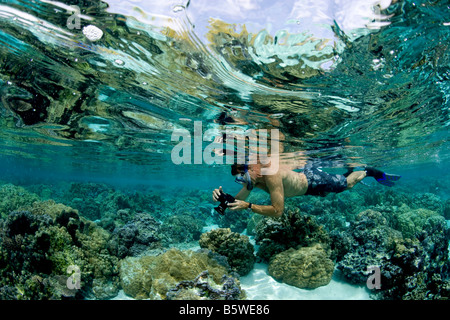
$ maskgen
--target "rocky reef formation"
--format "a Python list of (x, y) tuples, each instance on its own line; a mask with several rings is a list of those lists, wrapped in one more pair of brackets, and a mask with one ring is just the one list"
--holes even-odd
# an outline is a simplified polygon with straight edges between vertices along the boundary
[(302, 214), (298, 209), (285, 212), (282, 217), (276, 218), (265, 218), (259, 221), (255, 227), (255, 240), (259, 247), (256, 256), (265, 262), (269, 262), (272, 256), (292, 248), (308, 247), (318, 244), (327, 252), (329, 252), (330, 244), (330, 238), (328, 234), (325, 230), (322, 225), (318, 224), (315, 217)]
[(125, 293), (136, 299), (179, 299), (186, 296), (192, 299), (241, 299), (245, 297), (244, 293), (240, 288), (238, 280), (230, 274), (230, 269), (223, 259), (216, 259), (214, 254), (208, 251), (194, 251), (190, 250), (182, 251), (174, 248), (156, 256), (144, 256), (139, 258), (129, 257), (121, 261), (120, 268), (120, 282)]
[(151, 216), (145, 213), (141, 213), (134, 216), (134, 217), (130, 222), (119, 228), (116, 228), (112, 233), (108, 242), (108, 248), (112, 255), (116, 256), (121, 259), (125, 258), (127, 256), (137, 256), (149, 249), (162, 248), (161, 242), (160, 223)]
[(328, 284), (331, 280), (334, 269), (334, 264), (330, 257), (332, 252), (330, 236), (314, 216), (306, 215), (302, 214), (298, 209), (286, 211), (282, 217), (276, 218), (264, 218), (255, 223), (254, 230), (256, 242), (259, 246), (257, 254), (258, 258), (268, 263), (268, 271), (271, 276), (277, 280), (303, 289), (313, 289)]
[(100, 183), (72, 183), (68, 191), (62, 195), (60, 200), (72, 207), (79, 210), (84, 217), (94, 221), (100, 219), (105, 226), (112, 221), (120, 225), (120, 221), (116, 215), (119, 210), (128, 210), (132, 216), (135, 213), (147, 212), (158, 213), (163, 205), (162, 199), (157, 195), (150, 193), (146, 193), (135, 191), (129, 192), (125, 192)]
[(189, 280), (182, 281), (176, 285), (177, 286), (169, 291), (166, 296), (167, 300), (200, 300), (204, 299), (213, 300), (239, 300), (246, 296), (241, 289), (239, 283), (235, 277), (224, 275), (219, 285), (213, 280), (211, 278), (208, 271), (204, 271), (197, 276), (193, 281)]
[[(334, 246), (337, 250), (346, 249), (336, 254), (341, 257), (337, 266), (344, 276), (350, 281), (357, 284), (364, 284), (368, 277), (367, 266), (379, 266), (382, 260), (388, 258), (388, 252), (394, 245), (396, 241), (402, 240), (402, 236), (400, 232), (389, 227), (387, 220), (378, 212), (370, 209), (360, 213), (356, 218), (356, 220), (349, 228), (348, 233), (334, 234), (333, 240)], [(346, 245), (341, 245), (342, 242), (347, 242)]]
[(204, 221), (191, 215), (187, 214), (180, 214), (167, 217), (161, 227), (161, 231), (164, 235), (167, 243), (182, 243), (194, 241), (199, 241), (202, 230), (205, 225)]
[(5, 184), (0, 187), (0, 218), (6, 218), (8, 214), (12, 211), (17, 210), (23, 207), (32, 205), (36, 201), (41, 199), (35, 194), (26, 190), (26, 189), (20, 186), (16, 186), (11, 184)]
[[(98, 299), (110, 298), (116, 295), (119, 289), (118, 277), (117, 258), (110, 255), (106, 248), (107, 241), (109, 237), (108, 233), (91, 222), (80, 217), (77, 211), (69, 207), (50, 200), (43, 202), (36, 202), (26, 210), (11, 212), (0, 224), (1, 241), (0, 246), (0, 299), (53, 299), (94, 297)], [(72, 265), (79, 271), (80, 290), (71, 290), (67, 283)]]
[(226, 257), (232, 269), (240, 275), (243, 276), (249, 273), (253, 268), (255, 260), (254, 251), (254, 247), (250, 242), (248, 237), (232, 231), (228, 228), (219, 228), (206, 233), (202, 234), (199, 243), (201, 247), (210, 250)]
[[(370, 274), (369, 267), (378, 267), (381, 272), (381, 289), (372, 292), (372, 296), (377, 299), (440, 299), (449, 297), (450, 267), (448, 259), (449, 231), (444, 215), (446, 202), (433, 194), (410, 195), (405, 192), (393, 192), (389, 190), (382, 192), (372, 193), (364, 191), (329, 196), (321, 200), (314, 197), (306, 197), (287, 201), (287, 208), (299, 208), (287, 210), (281, 218), (260, 218), (252, 222), (256, 242), (259, 246), (257, 254), (258, 258), (271, 264), (275, 257), (287, 250), (292, 254), (297, 250), (320, 244), (328, 257), (333, 261), (345, 281), (365, 286)], [(282, 277), (273, 273), (274, 278), (282, 279)], [(282, 257), (284, 261), (289, 261), (287, 255)], [(348, 204), (342, 200), (352, 200)]]
[(303, 289), (314, 289), (321, 286), (327, 285), (331, 280), (334, 269), (334, 263), (319, 245), (312, 247), (304, 247), (297, 249), (291, 248), (272, 257), (268, 266), (268, 271), (271, 276), (277, 280)]
[[(364, 286), (370, 275), (369, 266), (379, 267), (381, 288), (371, 290), (374, 299), (450, 299), (449, 229), (447, 223), (449, 202), (433, 193), (410, 193), (400, 190), (380, 189), (375, 193), (363, 188), (321, 198), (303, 197), (286, 199), (286, 209), (282, 217), (271, 218), (258, 215), (236, 214), (226, 219), (214, 213), (203, 190), (173, 190), (164, 196), (153, 191), (127, 192), (101, 184), (68, 183), (62, 187), (36, 186), (22, 187), (6, 184), (0, 186), (0, 299), (108, 299), (116, 296), (121, 288), (134, 299), (241, 299), (246, 296), (240, 286), (238, 277), (250, 273), (257, 259), (268, 264), (269, 273), (273, 278), (297, 287), (310, 289), (328, 284), (333, 274), (348, 282)], [(72, 288), (66, 284), (74, 270), (79, 270), (80, 289)], [(230, 225), (201, 234), (205, 224)], [(245, 229), (255, 240), (255, 248), (247, 235), (239, 233)], [(193, 245), (202, 247), (199, 251), (185, 250)], [(262, 204), (265, 200), (254, 196)]]
[[(351, 246), (336, 266), (348, 281), (359, 284), (365, 284), (368, 277), (368, 266), (375, 266), (379, 268), (381, 275), (381, 289), (374, 292), (374, 297), (381, 299), (436, 299), (449, 298), (449, 273), (448, 248), (450, 236), (445, 219), (435, 212), (424, 209), (412, 210), (405, 205), (397, 214), (386, 219), (382, 213), (372, 210), (367, 210), (360, 213), (355, 221), (350, 227), (346, 237), (350, 237)], [(340, 240), (337, 236), (336, 243)]]

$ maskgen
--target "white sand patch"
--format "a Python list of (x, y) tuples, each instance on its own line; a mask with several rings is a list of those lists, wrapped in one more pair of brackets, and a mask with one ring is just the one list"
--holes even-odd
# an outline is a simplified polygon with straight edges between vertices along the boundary
[(257, 263), (252, 271), (247, 275), (241, 278), (241, 287), (246, 291), (247, 299), (252, 300), (370, 300), (368, 288), (361, 286), (357, 286), (342, 282), (334, 276), (329, 284), (312, 290), (302, 289), (275, 281), (267, 272), (267, 265), (261, 263)]

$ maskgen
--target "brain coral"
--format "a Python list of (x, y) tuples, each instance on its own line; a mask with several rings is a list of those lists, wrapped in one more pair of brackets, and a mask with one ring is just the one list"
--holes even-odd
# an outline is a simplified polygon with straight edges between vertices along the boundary
[(210, 278), (210, 283), (221, 285), (224, 275), (229, 276), (229, 266), (222, 264), (219, 260), (215, 259), (209, 251), (203, 250), (195, 252), (191, 250), (183, 251), (173, 248), (160, 255), (156, 256), (128, 257), (120, 262), (120, 279), (122, 287), (125, 293), (136, 299), (166, 299), (167, 293), (176, 287), (176, 285), (183, 281), (194, 281), (203, 272), (207, 270)]
[(325, 252), (319, 245), (314, 247), (303, 247), (298, 250), (291, 248), (276, 255), (270, 260), (268, 270), (269, 274), (277, 280), (303, 289), (314, 289), (321, 286), (327, 285), (331, 280), (334, 269), (334, 265)]

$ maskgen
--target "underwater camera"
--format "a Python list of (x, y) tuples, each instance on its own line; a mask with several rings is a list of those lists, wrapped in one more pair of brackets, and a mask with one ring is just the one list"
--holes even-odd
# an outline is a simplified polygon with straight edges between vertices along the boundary
[(221, 191), (218, 201), (220, 201), (220, 205), (214, 208), (219, 214), (224, 215), (224, 213), (228, 205), (228, 203), (233, 203), (235, 200), (235, 198), (229, 194), (225, 193)]

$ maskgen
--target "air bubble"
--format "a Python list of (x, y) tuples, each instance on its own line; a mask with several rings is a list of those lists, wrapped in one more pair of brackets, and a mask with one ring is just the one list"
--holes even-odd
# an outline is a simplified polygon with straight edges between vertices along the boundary
[(282, 118), (284, 115), (284, 113), (275, 113), (277, 114), (273, 114), (269, 116), (270, 118), (277, 119)]
[(174, 13), (177, 13), (182, 11), (186, 8), (182, 5), (177, 5), (173, 7), (172, 10)]
[(82, 31), (86, 38), (93, 42), (98, 40), (102, 38), (103, 34), (103, 31), (97, 27), (92, 25), (87, 25), (89, 26), (84, 27)]

